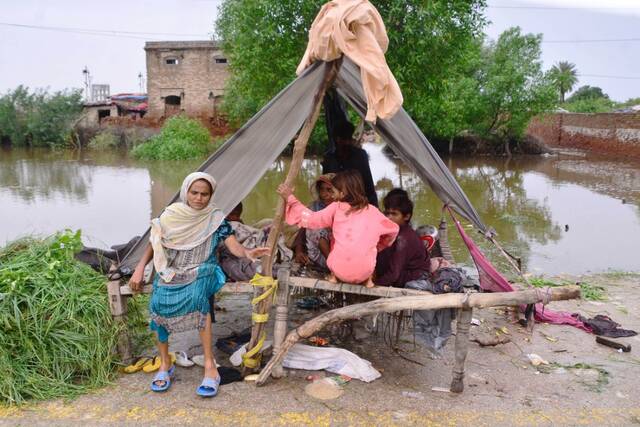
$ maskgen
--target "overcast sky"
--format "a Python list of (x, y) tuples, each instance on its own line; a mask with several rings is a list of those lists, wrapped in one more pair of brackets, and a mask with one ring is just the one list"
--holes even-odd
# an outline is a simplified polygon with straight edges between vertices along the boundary
[[(138, 91), (138, 74), (145, 71), (144, 40), (205, 39), (211, 34), (219, 0), (112, 0), (108, 2), (80, 0), (0, 0), (0, 91), (4, 92), (20, 84), (32, 87), (49, 87), (54, 90), (83, 85), (83, 67), (88, 66), (94, 82), (111, 84), (111, 93)], [(640, 0), (490, 0), (487, 15), (492, 22), (486, 30), (490, 37), (495, 38), (506, 28), (517, 25), (527, 32), (544, 33), (543, 56), (546, 68), (561, 60), (573, 61), (581, 75), (579, 85), (589, 84), (602, 87), (613, 99), (622, 100), (640, 96)], [(77, 31), (85, 29), (118, 32), (114, 34)], [(55, 27), (56, 31), (16, 26)], [(594, 41), (594, 40), (635, 39), (635, 41)]]

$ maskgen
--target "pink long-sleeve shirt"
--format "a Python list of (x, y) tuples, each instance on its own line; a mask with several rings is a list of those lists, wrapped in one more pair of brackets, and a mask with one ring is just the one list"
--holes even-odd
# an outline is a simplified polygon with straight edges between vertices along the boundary
[(347, 213), (351, 208), (349, 204), (342, 202), (334, 202), (320, 211), (313, 212), (301, 203), (295, 196), (291, 195), (287, 200), (286, 215), (287, 224), (313, 229), (331, 227), (333, 238), (331, 251), (327, 259), (327, 265), (340, 281), (352, 283), (359, 283), (365, 281), (371, 276), (375, 269), (377, 252), (391, 245), (397, 237), (399, 226), (384, 216), (376, 207), (369, 205), (363, 209)]

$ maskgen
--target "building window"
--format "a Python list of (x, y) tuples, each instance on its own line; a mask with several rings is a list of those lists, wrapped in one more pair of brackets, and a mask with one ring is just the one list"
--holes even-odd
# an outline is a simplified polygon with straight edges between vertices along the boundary
[(166, 64), (169, 65), (178, 65), (179, 63), (179, 59), (177, 58), (166, 58), (165, 61)]
[(98, 122), (100, 123), (104, 118), (112, 116), (111, 115), (111, 111), (108, 109), (101, 109), (99, 110), (98, 111)]
[(225, 64), (227, 63), (227, 59), (226, 58), (222, 58), (218, 57), (219, 58), (215, 58), (215, 63), (220, 64)]

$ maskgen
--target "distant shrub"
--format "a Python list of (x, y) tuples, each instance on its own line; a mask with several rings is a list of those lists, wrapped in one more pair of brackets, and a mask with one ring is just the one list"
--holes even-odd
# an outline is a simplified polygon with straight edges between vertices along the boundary
[(100, 150), (113, 149), (118, 147), (120, 142), (118, 137), (113, 134), (109, 132), (100, 132), (90, 139), (88, 144), (89, 148)]
[(616, 103), (607, 98), (602, 97), (600, 98), (582, 99), (575, 101), (566, 103), (562, 105), (563, 108), (571, 112), (578, 113), (601, 113), (610, 112), (616, 107)]
[(133, 156), (140, 159), (159, 160), (181, 160), (192, 159), (206, 156), (213, 148), (209, 131), (198, 121), (182, 116), (176, 116), (167, 120), (164, 124), (161, 131), (158, 135), (152, 137), (145, 143), (135, 146), (131, 152)]
[(65, 146), (71, 142), (73, 125), (80, 116), (83, 108), (82, 97), (82, 92), (78, 89), (65, 90), (51, 93), (47, 90), (40, 89), (33, 91), (21, 85), (15, 89), (4, 94), (0, 95), (0, 139), (9, 142), (12, 146), (56, 147)]

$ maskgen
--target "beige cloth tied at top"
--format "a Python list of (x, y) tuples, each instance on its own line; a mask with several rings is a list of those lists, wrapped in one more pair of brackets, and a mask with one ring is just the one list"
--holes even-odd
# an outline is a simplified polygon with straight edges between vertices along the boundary
[(315, 19), (310, 29), (307, 49), (297, 69), (298, 76), (315, 60), (332, 61), (344, 54), (360, 67), (362, 81), (368, 107), (365, 120), (375, 122), (377, 117), (384, 119), (391, 118), (402, 106), (403, 98), (398, 83), (388, 67), (384, 55), (388, 47), (389, 42), (381, 16), (374, 6), (367, 0), (333, 0), (324, 5)]

